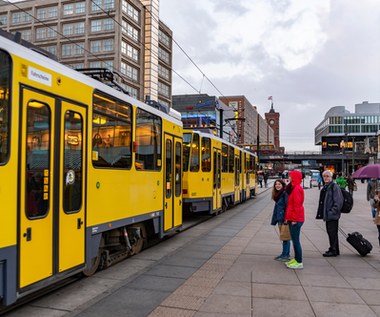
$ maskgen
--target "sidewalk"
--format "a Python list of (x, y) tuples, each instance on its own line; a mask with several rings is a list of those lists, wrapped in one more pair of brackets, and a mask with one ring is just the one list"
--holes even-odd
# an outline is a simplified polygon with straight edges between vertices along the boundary
[[(289, 270), (283, 264), (272, 259), (282, 251), (277, 228), (269, 225), (274, 202), (270, 200), (270, 192), (274, 182), (270, 182), (267, 189), (259, 189), (259, 198), (256, 204), (260, 211), (256, 216), (252, 215), (252, 210), (244, 210), (207, 235), (210, 247), (223, 240), (222, 247), (188, 277), (184, 283), (162, 301), (149, 316), (198, 316), (290, 316), (294, 317), (317, 316), (380, 316), (380, 272), (379, 249), (376, 226), (372, 222), (369, 205), (365, 198), (366, 184), (358, 183), (358, 191), (354, 193), (355, 204), (352, 212), (342, 216), (340, 226), (347, 232), (358, 231), (373, 244), (373, 251), (367, 257), (360, 257), (340, 235), (340, 256), (335, 258), (325, 258), (321, 255), (328, 247), (328, 239), (323, 221), (315, 220), (316, 207), (319, 195), (319, 188), (305, 189), (305, 202), (306, 220), (301, 233), (304, 261), (304, 270)], [(207, 247), (205, 241), (202, 246)]]

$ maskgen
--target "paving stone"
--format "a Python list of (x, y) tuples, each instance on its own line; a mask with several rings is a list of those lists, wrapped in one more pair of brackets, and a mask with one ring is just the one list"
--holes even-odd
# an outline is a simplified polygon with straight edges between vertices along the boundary
[(155, 276), (143, 274), (139, 276), (127, 285), (130, 288), (157, 290), (169, 292), (173, 292), (175, 290), (185, 282), (185, 279), (169, 277)]
[(331, 303), (315, 302), (311, 302), (312, 305), (315, 312), (316, 316), (325, 317), (345, 317), (349, 316), (372, 317), (376, 317), (376, 315), (372, 309), (366, 305), (352, 304), (343, 303), (345, 304)]
[(302, 286), (291, 285), (273, 284), (266, 284), (252, 283), (252, 296), (258, 298), (264, 298), (275, 299), (295, 301), (306, 301), (307, 298)]
[(207, 287), (203, 285), (193, 285), (185, 284), (187, 285), (182, 285), (182, 286), (175, 290), (174, 295), (186, 295), (200, 297), (207, 298), (213, 292), (214, 288), (212, 287)]
[(351, 303), (364, 304), (363, 300), (360, 296), (355, 290), (343, 288), (330, 288), (313, 286), (311, 287), (305, 286), (304, 288), (307, 295), (310, 301), (317, 302), (343, 303)]
[[(252, 316), (278, 317), (316, 317), (308, 301), (296, 301), (275, 299), (259, 298), (253, 298), (252, 305)], [(324, 317), (321, 314), (320, 317)]]
[(199, 310), (202, 312), (220, 313), (235, 314), (246, 314), (251, 312), (251, 298), (249, 297), (240, 296), (222, 295), (212, 294), (204, 303)]
[(153, 312), (148, 315), (148, 317), (191, 317), (195, 315), (196, 311), (181, 309), (177, 309), (177, 308), (158, 306)]
[(161, 306), (173, 307), (178, 308), (193, 310), (199, 310), (199, 309), (203, 303), (204, 303), (205, 299), (204, 297), (196, 296), (182, 295), (172, 294), (164, 300), (161, 304)]
[(153, 275), (167, 277), (183, 278), (187, 278), (197, 271), (197, 269), (192, 267), (175, 266), (171, 265), (166, 265), (158, 264), (146, 272), (145, 274), (149, 275)]

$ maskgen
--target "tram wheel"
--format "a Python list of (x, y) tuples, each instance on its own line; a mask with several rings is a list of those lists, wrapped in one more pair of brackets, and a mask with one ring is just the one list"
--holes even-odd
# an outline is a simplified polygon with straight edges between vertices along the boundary
[(131, 245), (131, 254), (134, 255), (139, 253), (143, 249), (144, 243), (145, 243), (147, 234), (146, 233), (146, 229), (144, 223), (141, 223), (133, 225), (133, 227), (137, 227), (141, 230), (140, 231), (141, 238), (137, 240), (134, 244)]

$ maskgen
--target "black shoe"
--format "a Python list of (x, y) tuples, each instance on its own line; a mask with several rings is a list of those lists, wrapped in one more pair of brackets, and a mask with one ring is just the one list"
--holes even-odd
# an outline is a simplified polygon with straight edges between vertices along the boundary
[(327, 257), (336, 257), (338, 254), (334, 252), (330, 251), (328, 251), (322, 254), (324, 255), (322, 256)]

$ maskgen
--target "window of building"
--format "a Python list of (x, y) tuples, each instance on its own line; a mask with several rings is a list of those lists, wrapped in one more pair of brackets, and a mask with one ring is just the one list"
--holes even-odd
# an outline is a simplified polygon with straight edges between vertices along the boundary
[(54, 55), (57, 55), (57, 46), (46, 46), (41, 48), (43, 48), (43, 49)]
[(162, 96), (170, 97), (170, 87), (167, 85), (161, 82), (158, 82), (158, 93), (164, 95)]
[(121, 85), (123, 89), (124, 89), (128, 92), (130, 96), (136, 99), (138, 99), (139, 94), (138, 93), (138, 89), (130, 86), (130, 85), (123, 83)]
[(135, 41), (138, 42), (139, 38), (139, 31), (131, 25), (124, 20), (122, 22), (122, 32)]
[(83, 69), (84, 67), (84, 63), (73, 63), (69, 64), (65, 64), (68, 66), (72, 68), (73, 69)]
[(50, 27), (41, 27), (36, 29), (36, 40), (41, 40), (57, 38), (57, 26), (52, 26)]
[(163, 61), (168, 64), (170, 64), (170, 54), (166, 51), (163, 49), (159, 47), (158, 52), (159, 59)]
[(121, 62), (121, 72), (129, 78), (136, 81), (138, 80), (138, 69), (135, 68), (130, 65), (126, 64), (125, 62)]
[(0, 15), (0, 25), (6, 25), (8, 24), (7, 20), (8, 22), (7, 16), (5, 13), (4, 15)]
[(84, 55), (84, 43), (69, 43), (67, 44), (63, 44), (62, 47), (62, 57), (68, 57)]
[(138, 10), (125, 0), (123, 0), (122, 3), (122, 11), (128, 15), (131, 19), (138, 23), (140, 19), (139, 17), (140, 13), (139, 10)]
[(12, 13), (11, 18), (12, 24), (26, 23), (32, 21), (32, 11), (30, 10), (28, 11), (21, 11)]
[(92, 68), (105, 68), (111, 70), (113, 70), (113, 61), (111, 60), (107, 61), (93, 61), (89, 63), (91, 69)]
[(170, 43), (170, 39), (168, 35), (162, 31), (160, 29), (159, 32), (159, 42), (164, 45), (168, 48), (172, 47), (171, 46)]
[(105, 11), (114, 10), (114, 0), (91, 0), (91, 11), (94, 12)]
[(162, 165), (161, 158), (162, 121), (161, 118), (142, 109), (138, 108), (136, 114), (136, 145), (135, 168), (138, 170), (160, 170)]
[(65, 36), (76, 35), (84, 34), (84, 22), (79, 22), (75, 23), (63, 24), (63, 33)]
[(158, 72), (159, 76), (167, 80), (170, 80), (170, 73), (169, 69), (168, 69), (165, 67), (161, 65), (158, 65)]
[(99, 94), (95, 94), (93, 100), (93, 118), (92, 123), (93, 127), (92, 146), (92, 162), (95, 167), (116, 168), (128, 169), (132, 166), (132, 109), (131, 105), (112, 97)]
[(83, 0), (82, 2), (78, 2), (66, 4), (64, 4), (63, 9), (63, 15), (66, 16), (73, 15), (84, 14), (85, 12), (85, 7), (86, 9), (85, 3)]
[(30, 30), (19, 30), (18, 32), (22, 33), (21, 34), (21, 38), (27, 41), (31, 41), (32, 39), (32, 30), (28, 29)]
[(122, 53), (126, 55), (131, 59), (137, 62), (138, 62), (139, 58), (139, 54), (137, 49), (136, 49), (132, 46), (126, 42), (124, 41), (122, 41), (122, 44), (121, 49)]

